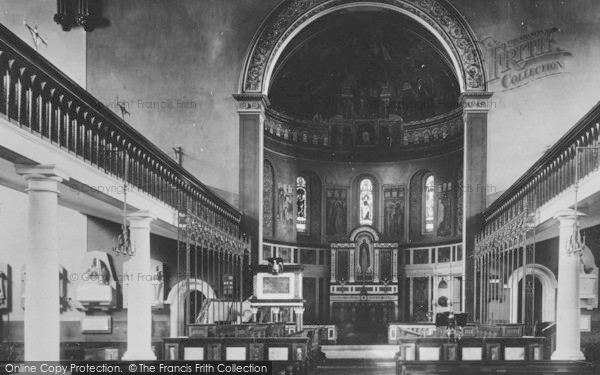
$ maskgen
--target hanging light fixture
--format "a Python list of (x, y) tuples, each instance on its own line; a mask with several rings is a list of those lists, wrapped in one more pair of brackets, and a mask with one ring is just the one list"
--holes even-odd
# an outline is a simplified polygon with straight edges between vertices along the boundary
[(131, 242), (130, 237), (130, 230), (127, 224), (127, 193), (128, 185), (127, 181), (128, 173), (128, 166), (127, 155), (128, 154), (124, 153), (124, 173), (123, 196), (123, 201), (121, 233), (117, 237), (112, 239), (113, 245), (112, 250), (119, 254), (130, 256), (135, 255), (135, 251), (134, 247)]
[(585, 246), (585, 236), (582, 236), (580, 222), (579, 224), (578, 209), (578, 199), (579, 177), (580, 151), (587, 149), (599, 149), (597, 148), (593, 148), (576, 146), (575, 149), (576, 156), (575, 177), (575, 183), (574, 187), (575, 203), (574, 205), (575, 217), (573, 225), (573, 232), (571, 236), (567, 245), (567, 252), (568, 256), (575, 255), (582, 257)]
[(79, 26), (88, 32), (93, 30), (94, 13), (93, 8), (94, 4), (89, 2), (91, 0), (57, 0), (56, 12), (53, 18), (54, 22), (60, 25), (63, 31), (68, 31), (75, 27)]

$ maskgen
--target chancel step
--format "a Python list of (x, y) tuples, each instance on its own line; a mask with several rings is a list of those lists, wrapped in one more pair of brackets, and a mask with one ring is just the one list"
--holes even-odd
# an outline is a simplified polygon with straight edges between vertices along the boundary
[(394, 358), (399, 349), (399, 345), (322, 345), (322, 350), (327, 359), (354, 359), (377, 360), (394, 360)]
[(325, 362), (318, 366), (315, 373), (319, 375), (332, 374), (355, 375), (353, 374), (386, 375), (392, 375), (396, 374), (396, 368), (394, 360), (380, 359), (379, 360), (373, 359), (326, 359)]

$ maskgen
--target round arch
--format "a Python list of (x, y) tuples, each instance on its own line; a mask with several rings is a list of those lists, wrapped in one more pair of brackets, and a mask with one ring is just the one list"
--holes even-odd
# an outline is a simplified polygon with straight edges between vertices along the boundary
[[(542, 286), (542, 320), (546, 322), (555, 321), (556, 315), (556, 302), (557, 280), (552, 271), (548, 268), (540, 264), (527, 265), (528, 271), (528, 276), (533, 269), (533, 275), (539, 280)], [(517, 323), (518, 317), (518, 301), (520, 297), (519, 291), (519, 282), (523, 279), (524, 273), (524, 268), (519, 266), (509, 277), (507, 284), (509, 289), (510, 303), (510, 323)]]
[[(170, 306), (170, 337), (178, 337), (178, 329), (180, 324), (179, 317), (180, 313), (185, 307), (185, 301), (187, 297), (186, 293), (188, 292), (187, 285), (187, 281), (183, 280), (172, 287), (167, 298), (167, 302)], [(211, 286), (203, 280), (193, 278), (189, 280), (189, 292), (193, 291), (197, 291), (203, 294), (208, 299), (215, 299), (215, 293)]]
[(476, 92), (487, 91), (487, 82), (483, 57), (473, 32), (458, 11), (446, 0), (374, 0), (368, 1), (346, 0), (285, 0), (269, 14), (253, 38), (246, 55), (238, 88), (238, 94), (260, 94), (267, 95), (275, 66), (283, 50), (300, 31), (321, 17), (340, 10), (355, 8), (377, 8), (388, 9), (409, 17), (423, 26), (441, 43), (451, 60), (459, 82), (461, 92), (471, 91)]

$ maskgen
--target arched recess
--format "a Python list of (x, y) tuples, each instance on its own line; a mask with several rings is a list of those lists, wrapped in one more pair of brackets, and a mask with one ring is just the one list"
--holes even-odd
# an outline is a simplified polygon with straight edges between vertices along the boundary
[(197, 291), (203, 295), (208, 299), (215, 299), (215, 293), (211, 286), (203, 280), (193, 278), (189, 280), (189, 290), (188, 288), (186, 280), (184, 280), (175, 285), (170, 291), (167, 298), (167, 302), (170, 306), (170, 337), (178, 337), (181, 331), (185, 336), (185, 323), (184, 319), (178, 316), (184, 311), (186, 298), (188, 297), (188, 292)]
[[(532, 272), (537, 279), (541, 282), (542, 288), (542, 320), (545, 322), (552, 322), (556, 320), (556, 300), (557, 280), (551, 269), (539, 264), (527, 265), (528, 275)], [(519, 292), (519, 283), (523, 278), (524, 268), (520, 267), (513, 272), (509, 278), (507, 284), (509, 289), (510, 303), (510, 323), (517, 323), (518, 317), (518, 303), (521, 296)]]
[(326, 15), (343, 9), (360, 8), (376, 8), (392, 10), (409, 17), (423, 26), (441, 43), (453, 64), (462, 92), (472, 91), (477, 92), (487, 91), (487, 83), (483, 56), (479, 48), (474, 34), (460, 13), (446, 0), (374, 0), (368, 1), (346, 0), (285, 0), (269, 14), (255, 35), (247, 52), (239, 82), (238, 94), (268, 94), (271, 78), (278, 60), (283, 50), (299, 32), (316, 20)]

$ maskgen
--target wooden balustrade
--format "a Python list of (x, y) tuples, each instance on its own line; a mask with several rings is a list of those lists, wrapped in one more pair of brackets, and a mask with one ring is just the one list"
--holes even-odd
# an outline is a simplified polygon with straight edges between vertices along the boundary
[(176, 209), (187, 209), (234, 237), (240, 236), (239, 229), (241, 213), (211, 191), (197, 179), (98, 100), (82, 88), (6, 28), (0, 24), (0, 117), (55, 146), (59, 150), (68, 153), (118, 179)]
[[(574, 185), (577, 179), (582, 179), (597, 170), (600, 162), (598, 148), (600, 144), (599, 138), (600, 130), (600, 103), (589, 112), (532, 166), (523, 176), (488, 207), (484, 214), (484, 228), (479, 237), (486, 237), (517, 215), (525, 210), (542, 206), (560, 194)], [(577, 162), (579, 171), (576, 177)], [(577, 150), (582, 147), (589, 149)]]

